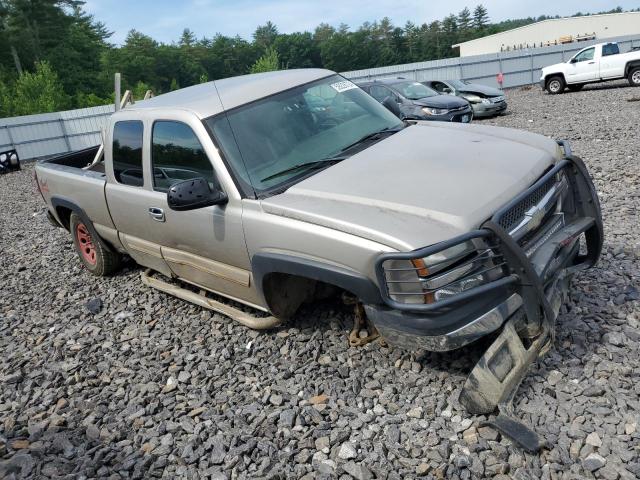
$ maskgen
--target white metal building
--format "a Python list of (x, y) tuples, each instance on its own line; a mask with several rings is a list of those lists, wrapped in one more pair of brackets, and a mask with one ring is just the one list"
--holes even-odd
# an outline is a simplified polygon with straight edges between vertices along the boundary
[(551, 19), (454, 45), (452, 47), (460, 47), (460, 57), (516, 50), (524, 48), (575, 42), (581, 40), (607, 38), (626, 35), (632, 35), (640, 33), (640, 12), (620, 13)]

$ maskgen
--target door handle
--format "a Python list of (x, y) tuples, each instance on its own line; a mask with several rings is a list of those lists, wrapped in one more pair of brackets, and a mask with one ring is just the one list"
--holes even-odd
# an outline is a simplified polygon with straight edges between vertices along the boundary
[(597, 62), (593, 61), (592, 62), (588, 62), (588, 64), (594, 64)]
[(156, 207), (150, 207), (148, 210), (149, 215), (155, 220), (159, 222), (164, 222), (165, 220), (165, 215), (163, 209)]

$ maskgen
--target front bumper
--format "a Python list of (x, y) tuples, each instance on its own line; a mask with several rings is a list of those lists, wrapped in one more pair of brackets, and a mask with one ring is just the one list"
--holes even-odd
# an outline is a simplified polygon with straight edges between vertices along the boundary
[(474, 116), (473, 110), (470, 106), (466, 108), (452, 111), (446, 114), (440, 115), (426, 115), (426, 114), (419, 116), (419, 120), (435, 121), (439, 121), (459, 123), (467, 123), (471, 122)]
[(503, 101), (495, 103), (487, 104), (479, 103), (475, 103), (471, 104), (473, 111), (475, 117), (485, 117), (494, 116), (499, 114), (503, 112), (507, 109), (507, 105), (506, 101)]
[[(464, 346), (498, 329), (510, 318), (518, 317), (516, 324), (528, 331), (539, 331), (543, 324), (553, 325), (569, 288), (570, 279), (576, 271), (593, 266), (599, 257), (603, 241), (602, 219), (597, 194), (584, 164), (578, 157), (572, 156), (567, 146), (562, 144), (565, 148), (565, 158), (528, 189), (499, 211), (478, 230), (433, 246), (406, 253), (388, 253), (381, 256), (376, 265), (378, 282), (381, 287), (384, 305), (365, 305), (368, 316), (389, 343), (412, 349), (424, 349), (432, 351), (446, 351)], [(459, 294), (434, 303), (420, 304), (399, 303), (390, 297), (386, 284), (382, 263), (389, 259), (406, 260), (420, 259), (474, 238), (488, 239), (505, 259), (505, 277), (467, 290)], [(500, 219), (516, 205), (562, 170), (566, 174), (570, 187), (572, 211), (564, 213), (566, 220), (563, 227), (554, 231), (537, 246), (535, 252), (528, 258), (523, 249), (500, 224)], [(580, 254), (580, 237), (585, 238), (586, 254)]]

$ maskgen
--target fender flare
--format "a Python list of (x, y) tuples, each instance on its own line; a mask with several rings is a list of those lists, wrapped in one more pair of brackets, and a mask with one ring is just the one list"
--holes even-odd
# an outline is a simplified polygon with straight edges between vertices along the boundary
[(631, 60), (625, 64), (625, 72), (624, 76), (627, 77), (632, 69), (636, 67), (640, 67), (640, 59), (635, 59), (637, 60)]
[[(63, 197), (57, 196), (51, 196), (51, 203), (57, 216), (59, 216), (58, 212), (58, 208), (61, 207), (68, 209), (73, 213), (77, 214), (88, 229), (92, 237), (98, 239), (103, 247), (110, 252), (114, 252), (114, 250), (108, 243), (103, 240), (95, 229), (91, 220), (84, 210), (74, 202)], [(71, 226), (65, 226), (64, 222), (60, 221), (61, 219), (57, 218), (62, 226), (69, 231)]]
[(351, 292), (359, 298), (364, 304), (383, 304), (379, 289), (372, 280), (356, 271), (333, 265), (289, 254), (269, 253), (257, 253), (251, 259), (253, 278), (257, 291), (267, 305), (264, 293), (264, 280), (269, 274), (276, 273), (295, 275), (330, 284)]
[(553, 72), (555, 73), (550, 73), (544, 76), (544, 85), (545, 89), (547, 87), (547, 83), (549, 79), (549, 78), (557, 76), (561, 77), (565, 83), (566, 85), (567, 83), (566, 78), (563, 72)]

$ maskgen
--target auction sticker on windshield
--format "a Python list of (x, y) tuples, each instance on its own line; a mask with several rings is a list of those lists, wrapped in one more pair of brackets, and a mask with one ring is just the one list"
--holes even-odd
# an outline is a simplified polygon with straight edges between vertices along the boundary
[(345, 80), (346, 81), (342, 81), (331, 84), (331, 87), (339, 93), (352, 89), (357, 88), (357, 86), (353, 83), (349, 81)]

